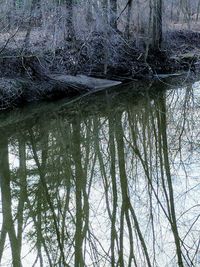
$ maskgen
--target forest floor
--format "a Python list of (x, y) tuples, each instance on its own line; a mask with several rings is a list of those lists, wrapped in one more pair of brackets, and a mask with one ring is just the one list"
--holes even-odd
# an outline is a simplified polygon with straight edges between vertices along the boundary
[(116, 80), (124, 82), (133, 80), (144, 79), (153, 79), (170, 75), (179, 72), (189, 71), (194, 73), (199, 70), (200, 62), (200, 32), (191, 30), (181, 30), (177, 29), (166, 32), (164, 36), (163, 46), (161, 51), (154, 51), (148, 47), (148, 41), (139, 38), (127, 41), (118, 33), (105, 33), (94, 32), (89, 38), (66, 43), (58, 48), (56, 48), (56, 41), (49, 36), (37, 30), (32, 30), (30, 38), (30, 45), (25, 50), (23, 44), (26, 32), (19, 32), (18, 30), (8, 33), (0, 34), (0, 109), (6, 109), (26, 102), (35, 101), (43, 99), (52, 99), (59, 98), (70, 95), (71, 96), (85, 92), (85, 90), (77, 90), (77, 87), (69, 86), (58, 83), (54, 81), (50, 78), (52, 74), (57, 74), (72, 75), (83, 74), (90, 76)]

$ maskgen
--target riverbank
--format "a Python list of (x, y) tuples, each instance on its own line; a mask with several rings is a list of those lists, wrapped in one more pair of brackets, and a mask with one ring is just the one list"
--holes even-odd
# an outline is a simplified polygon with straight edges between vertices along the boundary
[[(58, 75), (69, 75), (76, 76), (80, 74), (94, 77), (119, 81), (124, 83), (136, 80), (148, 80), (167, 77), (172, 74), (186, 71), (197, 72), (199, 68), (200, 50), (200, 33), (192, 31), (170, 31), (165, 34), (163, 44), (162, 50), (158, 51), (152, 50), (144, 40), (131, 40), (127, 41), (118, 33), (110, 33), (110, 38), (106, 39), (104, 34), (99, 32), (94, 32), (89, 39), (84, 41), (76, 40), (67, 43), (63, 46), (51, 51), (43, 51), (41, 44), (34, 43), (30, 49), (17, 49), (12, 47), (9, 43), (1, 49), (0, 60), (0, 109), (8, 109), (25, 104), (29, 102), (44, 100), (53, 100), (65, 97), (70, 97), (82, 94), (93, 90), (92, 86), (84, 86), (80, 83), (66, 81), (63, 83), (51, 77)], [(21, 43), (18, 47), (23, 47)]]
[(78, 39), (69, 41), (63, 45), (52, 49), (43, 46), (45, 39), (37, 40), (34, 32), (30, 45), (25, 47), (21, 36), (15, 39), (15, 43), (18, 42), (18, 46), (14, 45), (11, 40), (5, 44), (6, 39), (0, 42), (1, 47), (0, 52), (0, 77), (18, 77), (25, 76), (37, 79), (43, 79), (50, 73), (62, 73), (75, 75), (80, 73), (90, 76), (97, 76), (105, 78), (110, 78), (119, 80), (145, 78), (156, 73), (170, 73), (190, 68), (194, 69), (195, 63), (199, 60), (200, 54), (200, 32), (175, 30), (164, 33), (162, 49), (160, 51), (151, 49), (150, 45), (148, 44), (149, 40), (144, 36), (128, 40), (121, 34), (117, 32), (108, 32), (106, 36), (104, 32), (93, 32), (87, 40), (82, 40)]

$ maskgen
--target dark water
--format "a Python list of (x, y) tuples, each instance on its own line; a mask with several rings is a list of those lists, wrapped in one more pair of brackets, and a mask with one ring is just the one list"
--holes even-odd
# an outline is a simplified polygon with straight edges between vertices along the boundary
[(146, 84), (138, 85), (139, 92), (135, 92), (135, 85), (115, 91), (106, 91), (96, 96), (89, 96), (65, 105), (65, 101), (33, 108), (0, 116), (0, 196), (0, 226), (1, 230), (0, 241), (0, 266), (89, 266), (150, 267), (200, 266), (200, 92), (200, 83), (185, 86), (181, 84), (174, 87), (161, 84), (152, 85), (151, 90), (147, 90), (150, 86)]

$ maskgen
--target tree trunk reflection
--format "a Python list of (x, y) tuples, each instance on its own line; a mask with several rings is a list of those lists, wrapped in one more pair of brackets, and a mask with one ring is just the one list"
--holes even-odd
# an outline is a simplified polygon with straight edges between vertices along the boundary
[[(199, 221), (198, 178), (193, 178), (187, 166), (191, 163), (185, 155), (184, 146), (179, 142), (186, 142), (192, 136), (187, 118), (192, 96), (188, 91), (181, 99), (180, 105), (184, 110), (179, 114), (175, 114), (180, 99), (176, 95), (166, 97), (165, 91), (153, 97), (147, 93), (139, 105), (130, 103), (113, 107), (112, 97), (108, 94), (102, 110), (90, 115), (82, 113), (80, 107), (67, 115), (64, 111), (48, 119), (39, 119), (34, 125), (20, 129), (18, 133), (2, 132), (0, 138), (0, 178), (2, 209), (0, 245), (0, 262), (9, 265), (7, 255), (11, 255), (13, 266), (22, 266), (27, 250), (30, 254), (30, 266), (108, 266), (131, 267), (146, 266), (150, 267), (171, 264), (171, 266), (198, 266), (199, 234)], [(198, 167), (198, 145), (191, 139), (196, 150), (191, 152), (190, 157)], [(193, 118), (193, 124), (198, 122)]]

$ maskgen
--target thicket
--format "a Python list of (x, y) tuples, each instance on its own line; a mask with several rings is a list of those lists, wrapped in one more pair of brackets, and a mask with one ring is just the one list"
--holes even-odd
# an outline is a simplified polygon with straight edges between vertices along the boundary
[[(2, 63), (6, 69), (10, 65), (9, 74), (13, 72), (12, 67), (20, 69), (18, 62), (16, 64), (16, 58), (20, 60), (22, 69), (26, 70), (31, 77), (33, 74), (37, 76), (37, 68), (33, 67), (31, 56), (43, 69), (49, 69), (52, 71), (64, 71), (75, 74), (79, 72), (90, 74), (99, 73), (103, 75), (109, 74), (114, 77), (122, 74), (126, 76), (132, 76), (140, 72), (144, 69), (150, 70), (152, 60), (158, 65), (162, 62), (166, 62), (166, 55), (159, 52), (165, 49), (163, 44), (167, 40), (172, 47), (175, 43), (176, 39), (171, 33), (183, 29), (190, 29), (198, 25), (200, 9), (200, 0), (98, 0), (26, 0), (10, 0), (0, 3), (0, 16), (1, 26), (0, 30), (1, 38), (0, 44), (1, 44), (0, 54)], [(27, 61), (31, 61), (32, 66), (27, 65)], [(151, 58), (152, 50), (155, 57)], [(138, 61), (145, 64), (136, 64)], [(3, 76), (6, 72), (1, 70)]]

